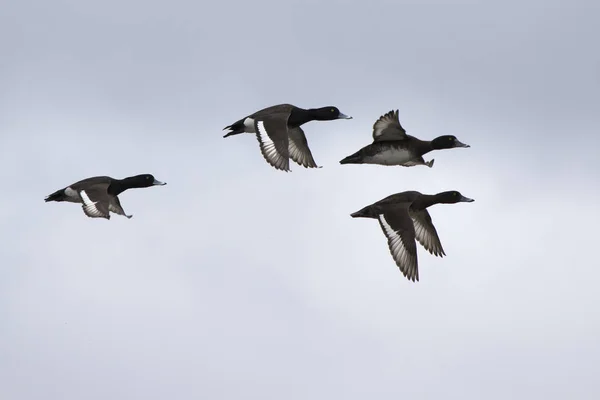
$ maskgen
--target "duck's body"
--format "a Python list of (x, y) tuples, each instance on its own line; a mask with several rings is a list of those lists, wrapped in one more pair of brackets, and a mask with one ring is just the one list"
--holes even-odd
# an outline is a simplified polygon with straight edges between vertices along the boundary
[(435, 204), (451, 204), (461, 202), (471, 202), (475, 200), (465, 197), (457, 191), (442, 192), (435, 195), (428, 195), (415, 191), (407, 191), (391, 195), (350, 215), (354, 218), (368, 218), (377, 219), (388, 241), (389, 250), (397, 265), (405, 277), (413, 282), (419, 280), (416, 241), (432, 254), (436, 256), (443, 257), (445, 253), (427, 208)]
[(407, 167), (419, 165), (433, 166), (434, 159), (427, 162), (423, 159), (423, 155), (435, 150), (469, 146), (457, 140), (455, 136), (449, 135), (441, 136), (431, 141), (425, 141), (407, 134), (399, 121), (398, 110), (382, 115), (373, 125), (373, 142), (351, 155), (341, 160), (339, 164), (374, 164), (390, 166), (394, 165)]
[(343, 114), (335, 107), (325, 107), (317, 109), (303, 109), (290, 104), (279, 104), (258, 111), (239, 120), (223, 129), (231, 130), (223, 137), (244, 133), (251, 133), (256, 134), (263, 156), (270, 165), (279, 170), (289, 171), (289, 159), (307, 168), (314, 168), (318, 167), (308, 146), (307, 140), (301, 126), (310, 121), (322, 121), (338, 119), (347, 119), (352, 118)]
[(422, 156), (433, 149), (427, 150), (431, 143), (423, 141), (410, 136), (408, 140), (388, 141), (376, 141), (369, 145), (364, 147), (357, 152), (341, 160), (339, 164), (373, 164), (391, 166), (404, 166), (406, 167), (418, 165), (425, 165), (432, 167), (434, 162), (433, 158), (430, 162), (425, 162)]
[[(230, 131), (223, 137), (227, 137), (242, 133), (257, 133), (255, 126), (255, 120), (260, 120), (271, 115), (283, 114), (296, 115), (299, 110), (302, 115), (302, 111), (307, 111), (289, 104), (278, 104), (280, 105), (271, 106), (260, 110), (239, 120), (232, 124), (224, 128), (224, 130), (229, 129)], [(288, 120), (288, 126), (293, 127), (294, 125), (290, 124)], [(296, 123), (296, 127), (302, 125)]]
[(133, 215), (127, 215), (121, 206), (118, 195), (126, 190), (134, 188), (142, 188), (157, 185), (167, 185), (157, 180), (150, 174), (144, 174), (121, 179), (116, 179), (106, 176), (98, 176), (85, 179), (74, 183), (49, 195), (45, 198), (45, 202), (55, 201), (58, 202), (70, 202), (82, 204), (83, 211), (89, 217), (110, 219), (110, 212), (130, 218)]

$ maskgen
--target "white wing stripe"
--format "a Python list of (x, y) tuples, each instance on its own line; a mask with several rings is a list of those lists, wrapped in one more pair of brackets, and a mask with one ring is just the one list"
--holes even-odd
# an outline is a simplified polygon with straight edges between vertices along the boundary
[(419, 280), (418, 271), (418, 263), (416, 254), (410, 254), (403, 241), (401, 235), (394, 230), (385, 218), (384, 214), (377, 216), (381, 227), (388, 241), (388, 245), (393, 258), (403, 275), (410, 280)]
[(391, 250), (395, 260), (401, 264), (403, 272), (405, 268), (409, 266), (407, 265), (408, 257), (408, 253), (402, 242), (400, 235), (393, 230), (393, 229), (385, 219), (384, 215), (380, 215), (379, 220), (384, 230), (384, 232), (389, 242), (389, 246)]
[(86, 213), (92, 216), (95, 216), (100, 217), (104, 215), (97, 209), (96, 204), (98, 202), (93, 202), (89, 197), (85, 191), (85, 190), (80, 191), (80, 195), (82, 199), (84, 205), (83, 206)]
[(84, 205), (90, 207), (90, 206), (94, 206), (96, 203), (97, 202), (92, 202), (91, 200), (85, 191), (86, 190), (82, 190), (80, 193), (80, 195), (82, 199)]
[(267, 133), (263, 121), (257, 121), (257, 128), (259, 139), (260, 145), (263, 153), (269, 162), (274, 166), (287, 170), (286, 161), (284, 157), (278, 152), (274, 143)]

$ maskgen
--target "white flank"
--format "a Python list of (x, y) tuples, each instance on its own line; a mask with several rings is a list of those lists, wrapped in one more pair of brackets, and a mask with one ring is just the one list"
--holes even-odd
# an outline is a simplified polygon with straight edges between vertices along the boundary
[(411, 160), (414, 156), (408, 151), (404, 149), (389, 149), (381, 152), (373, 156), (365, 157), (364, 163), (368, 163), (384, 165), (401, 165)]
[(77, 191), (73, 190), (71, 187), (67, 187), (64, 191), (65, 195), (69, 200), (79, 202), (79, 197)]
[(255, 122), (254, 119), (250, 118), (246, 118), (243, 123), (245, 128), (244, 131), (250, 133), (256, 133), (255, 130), (255, 125), (254, 127)]

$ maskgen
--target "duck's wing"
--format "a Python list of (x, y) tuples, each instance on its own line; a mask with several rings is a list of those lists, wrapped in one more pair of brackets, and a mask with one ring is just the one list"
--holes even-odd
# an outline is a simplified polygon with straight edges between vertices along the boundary
[(260, 145), (261, 152), (266, 161), (272, 166), (277, 169), (285, 171), (289, 171), (289, 144), (287, 122), (290, 113), (281, 113), (267, 116), (262, 119), (254, 119), (256, 135)]
[(120, 203), (118, 196), (110, 196), (109, 194), (109, 205), (108, 209), (112, 212), (126, 217), (129, 219), (132, 218), (132, 215), (127, 215)]
[(95, 218), (103, 218), (110, 219), (109, 208), (109, 197), (107, 190), (108, 185), (96, 185), (90, 188), (80, 190), (79, 193), (83, 203), (82, 207), (84, 212), (88, 217)]
[(381, 116), (373, 125), (373, 140), (376, 142), (380, 141), (403, 140), (407, 138), (406, 132), (399, 122), (398, 110), (394, 111), (391, 111)]
[(417, 211), (409, 210), (409, 214), (414, 224), (416, 239), (427, 251), (436, 256), (442, 257), (446, 255), (441, 244), (438, 234), (434, 226), (430, 215), (426, 209)]
[(380, 200), (373, 204), (378, 206), (383, 207), (398, 205), (402, 205), (405, 203), (410, 204), (423, 195), (417, 191), (405, 191), (390, 195)]
[(306, 137), (303, 131), (300, 127), (288, 129), (289, 149), (289, 154), (291, 159), (298, 164), (307, 168), (319, 168), (314, 159), (308, 145)]
[(389, 249), (398, 267), (405, 277), (414, 282), (419, 280), (418, 271), (417, 251), (415, 239), (415, 228), (412, 220), (408, 212), (408, 203), (404, 203), (389, 207), (381, 214), (378, 217), (380, 225), (387, 239)]
[(75, 190), (80, 190), (84, 188), (97, 185), (110, 184), (114, 179), (108, 176), (96, 176), (81, 180), (68, 186)]
[(270, 106), (260, 110), (248, 116), (249, 118), (256, 119), (262, 119), (271, 115), (290, 113), (294, 107), (293, 105), (289, 104), (277, 104), (279, 105)]

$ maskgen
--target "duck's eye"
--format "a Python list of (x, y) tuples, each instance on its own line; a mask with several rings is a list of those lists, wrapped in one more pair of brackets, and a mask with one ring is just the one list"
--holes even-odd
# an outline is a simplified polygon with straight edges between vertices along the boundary
[(333, 109), (329, 110), (333, 113), (335, 112), (335, 109)]
[(458, 192), (454, 192), (454, 196), (458, 196)]

